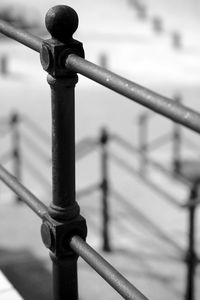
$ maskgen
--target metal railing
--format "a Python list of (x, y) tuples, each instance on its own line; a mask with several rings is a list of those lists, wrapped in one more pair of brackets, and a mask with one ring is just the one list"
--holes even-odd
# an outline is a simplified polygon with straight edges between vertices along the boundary
[[(0, 21), (0, 32), (39, 53), (43, 69), (48, 72), (48, 82), (51, 88), (52, 110), (52, 159), (53, 201), (48, 208), (39, 200), (35, 197), (10, 174), (1, 166), (0, 171), (0, 177), (43, 221), (41, 232), (43, 242), (50, 251), (53, 267), (53, 296), (55, 300), (72, 299), (78, 299), (77, 276), (77, 260), (79, 255), (87, 262), (115, 289), (126, 299), (132, 299), (143, 300), (147, 298), (101, 257), (85, 242), (87, 231), (85, 219), (80, 214), (80, 210), (75, 198), (75, 144), (74, 121), (74, 89), (78, 80), (77, 72), (122, 95), (194, 131), (200, 133), (200, 114), (171, 100), (96, 65), (84, 59), (84, 51), (81, 43), (72, 37), (78, 26), (78, 17), (75, 11), (68, 6), (60, 5), (50, 9), (46, 16), (46, 26), (52, 38), (47, 41), (15, 28), (5, 22)], [(187, 299), (193, 299), (191, 282), (188, 288), (188, 294)], [(101, 171), (106, 172), (106, 168)]]

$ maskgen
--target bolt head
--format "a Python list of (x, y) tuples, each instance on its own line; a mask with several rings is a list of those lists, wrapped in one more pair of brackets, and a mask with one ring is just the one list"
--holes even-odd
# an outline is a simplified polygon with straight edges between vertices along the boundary
[(50, 50), (47, 45), (43, 45), (40, 53), (40, 58), (42, 66), (45, 71), (48, 71), (52, 65), (52, 55)]
[(53, 241), (51, 240), (53, 239), (52, 236), (51, 229), (47, 222), (44, 222), (41, 227), (41, 232), (42, 240), (45, 246), (49, 249), (51, 248), (52, 244)]

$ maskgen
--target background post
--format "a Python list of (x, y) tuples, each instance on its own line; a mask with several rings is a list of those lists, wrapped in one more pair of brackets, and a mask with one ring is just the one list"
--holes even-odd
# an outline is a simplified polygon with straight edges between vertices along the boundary
[(147, 155), (147, 130), (148, 132), (147, 123), (147, 119), (148, 117), (146, 111), (139, 116), (139, 149), (140, 165), (139, 167), (141, 175), (144, 176), (146, 171)]
[(50, 250), (53, 266), (53, 300), (61, 300), (65, 299), (74, 300), (78, 300), (77, 261), (78, 257), (69, 246), (71, 238), (75, 235), (78, 235), (85, 239), (87, 231), (86, 224), (84, 218), (80, 216), (80, 210), (75, 198), (75, 118), (74, 113), (75, 97), (74, 92), (75, 86), (78, 80), (77, 74), (69, 70), (64, 66), (68, 55), (72, 53), (84, 57), (84, 52), (81, 43), (71, 38), (78, 26), (78, 17), (75, 11), (68, 6), (60, 5), (52, 8), (48, 11), (45, 20), (47, 29), (53, 38), (44, 41), (41, 51), (41, 62), (44, 69), (49, 73), (48, 78), (48, 82), (51, 88), (52, 120), (52, 161), (53, 165), (52, 170), (53, 196), (53, 201), (49, 208), (49, 212), (52, 219), (44, 221), (41, 230), (43, 242)]
[(102, 179), (101, 183), (102, 199), (102, 239), (103, 243), (102, 246), (102, 250), (106, 252), (111, 252), (110, 240), (109, 229), (109, 220), (110, 222), (109, 213), (109, 202), (108, 204), (109, 196), (109, 190), (108, 169), (108, 149), (109, 136), (107, 131), (104, 127), (101, 132), (100, 140), (101, 150), (101, 173)]
[[(174, 174), (180, 173), (181, 165), (181, 127), (178, 123), (174, 122), (173, 121), (173, 126), (172, 143), (172, 163)], [(175, 99), (176, 102), (180, 104), (181, 102), (181, 98), (180, 96), (176, 96)]]
[[(22, 178), (21, 173), (21, 160), (20, 141), (20, 131), (19, 127), (20, 123), (20, 118), (18, 113), (17, 112), (13, 112), (10, 117), (10, 122), (12, 139), (11, 144), (12, 142), (12, 150), (13, 168), (13, 174), (17, 179), (20, 183)], [(18, 195), (16, 195), (14, 196), (17, 202), (19, 202), (21, 201)]]
[(197, 180), (198, 181), (194, 182), (190, 192), (190, 197), (188, 205), (188, 249), (186, 255), (186, 264), (187, 268), (186, 283), (186, 294), (185, 299), (188, 300), (194, 300), (195, 298), (195, 272), (198, 259), (197, 260), (197, 255), (195, 249), (195, 217), (198, 193), (199, 185), (199, 181)]

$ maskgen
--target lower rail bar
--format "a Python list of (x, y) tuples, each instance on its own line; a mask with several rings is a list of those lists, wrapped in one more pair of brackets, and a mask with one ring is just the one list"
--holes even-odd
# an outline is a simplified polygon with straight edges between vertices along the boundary
[(143, 294), (126, 279), (101, 256), (92, 248), (78, 236), (74, 236), (71, 240), (70, 244), (71, 248), (87, 262), (93, 269), (97, 271), (97, 272), (101, 276), (123, 297), (128, 300), (148, 300)]
[(45, 214), (49, 213), (48, 212), (48, 209), (45, 204), (44, 204), (38, 199), (26, 188), (16, 180), (16, 178), (7, 171), (4, 167), (0, 165), (0, 179), (13, 191), (20, 197), (20, 199), (26, 203), (40, 218), (43, 218)]
[(65, 66), (70, 69), (81, 74), (90, 79), (101, 84), (102, 85), (150, 109), (194, 131), (200, 133), (200, 114), (189, 108), (179, 104), (175, 101), (168, 98), (160, 95), (148, 89), (137, 84), (118, 75), (88, 61), (76, 55), (72, 54), (66, 59)]

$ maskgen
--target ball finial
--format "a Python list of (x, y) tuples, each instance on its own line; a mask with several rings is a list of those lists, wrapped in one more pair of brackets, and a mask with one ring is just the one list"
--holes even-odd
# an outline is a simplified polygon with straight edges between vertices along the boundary
[(75, 10), (68, 6), (64, 5), (59, 5), (51, 8), (47, 13), (45, 18), (45, 22), (47, 30), (48, 30), (52, 37), (62, 42), (66, 42), (70, 39), (71, 39), (74, 33), (78, 27), (78, 16)]

